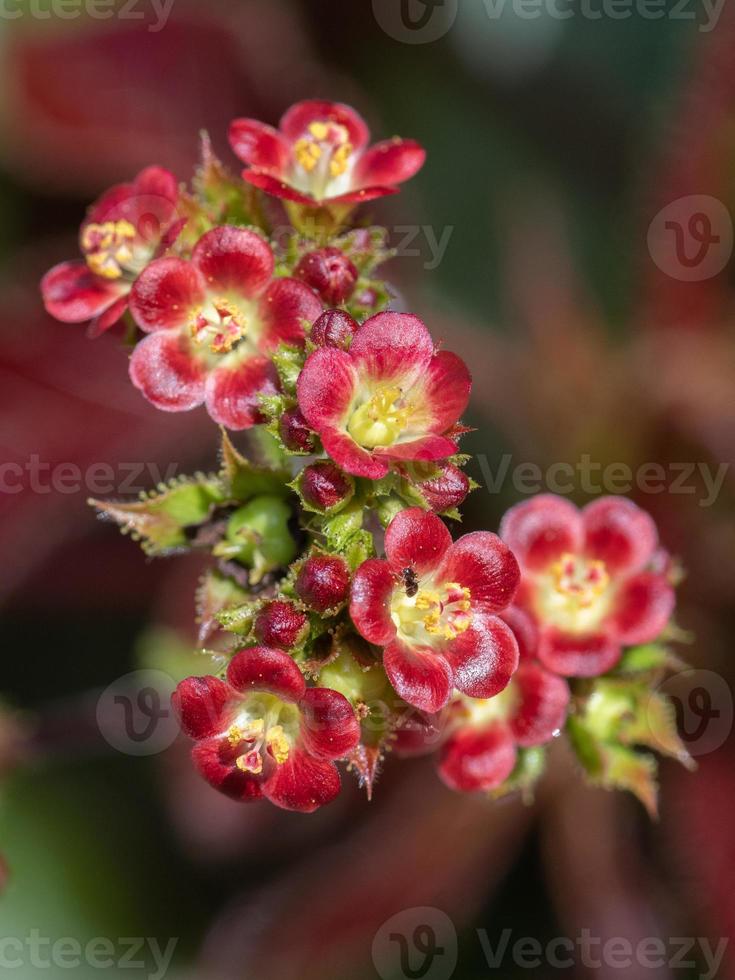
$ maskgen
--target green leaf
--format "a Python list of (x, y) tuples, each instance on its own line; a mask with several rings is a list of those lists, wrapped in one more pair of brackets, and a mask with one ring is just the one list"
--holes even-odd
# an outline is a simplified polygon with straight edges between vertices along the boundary
[[(290, 478), (288, 470), (281, 466), (276, 468), (269, 462), (258, 464), (249, 460), (236, 449), (226, 431), (222, 429), (221, 457), (222, 461), (221, 476), (228, 498), (240, 502), (245, 502), (256, 496), (271, 494), (279, 496), (288, 496), (290, 492), (287, 484)], [(258, 439), (259, 445), (272, 459), (275, 451), (275, 458), (282, 464), (282, 458), (279, 452), (263, 439), (259, 433)]]
[(158, 555), (188, 546), (189, 542), (186, 529), (200, 525), (209, 519), (215, 507), (224, 500), (222, 483), (217, 477), (200, 475), (174, 482), (163, 490), (151, 494), (134, 503), (99, 501), (92, 499), (88, 502), (97, 509), (102, 517), (115, 521), (125, 533), (130, 533), (135, 540), (141, 541), (143, 549), (150, 555)]

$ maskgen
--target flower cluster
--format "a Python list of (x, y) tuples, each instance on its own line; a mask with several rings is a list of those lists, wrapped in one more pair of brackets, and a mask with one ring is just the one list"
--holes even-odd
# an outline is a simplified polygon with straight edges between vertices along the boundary
[[(204, 676), (182, 678), (172, 700), (184, 733), (194, 741), (193, 764), (209, 784), (238, 801), (266, 799), (279, 806), (308, 813), (334, 799), (340, 788), (339, 760), (355, 771), (370, 795), (384, 758), (432, 751), (443, 783), (460, 792), (531, 793), (553, 739), (565, 731), (587, 776), (598, 784), (633, 789), (652, 809), (655, 799), (652, 749), (688, 760), (674, 728), (671, 706), (655, 688), (670, 663), (675, 567), (659, 547), (654, 521), (629, 500), (604, 497), (580, 510), (564, 499), (543, 495), (510, 509), (496, 534), (479, 530), (453, 538), (448, 526), (473, 487), (459, 443), (471, 388), (470, 372), (459, 355), (439, 347), (418, 315), (398, 311), (378, 268), (390, 254), (386, 230), (358, 222), (356, 207), (391, 193), (421, 168), (426, 154), (417, 142), (395, 138), (369, 147), (368, 127), (353, 108), (312, 100), (290, 108), (277, 128), (242, 118), (230, 126), (230, 145), (247, 169), (231, 174), (203, 141), (203, 160), (189, 186), (156, 166), (106, 193), (91, 209), (81, 228), (82, 261), (60, 263), (43, 278), (42, 291), (47, 311), (64, 322), (90, 321), (91, 337), (125, 321), (131, 381), (153, 407), (174, 413), (204, 407), (221, 429), (221, 469), (177, 480), (133, 502), (92, 502), (155, 556), (197, 550), (209, 558), (196, 598)], [(274, 235), (277, 221), (290, 221), (287, 239)], [(239, 449), (227, 431), (246, 431)]]

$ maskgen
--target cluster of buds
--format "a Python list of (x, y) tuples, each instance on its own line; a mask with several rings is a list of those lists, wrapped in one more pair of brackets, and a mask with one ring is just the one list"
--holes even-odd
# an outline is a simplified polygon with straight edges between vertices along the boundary
[[(229, 142), (246, 167), (240, 177), (229, 173), (204, 140), (202, 164), (189, 186), (157, 167), (103, 195), (81, 227), (82, 259), (52, 268), (41, 285), (48, 312), (66, 322), (90, 321), (92, 337), (126, 319), (131, 381), (154, 407), (175, 413), (203, 407), (222, 428), (220, 470), (177, 480), (133, 502), (92, 502), (155, 556), (197, 549), (210, 558), (196, 597), (201, 651), (212, 665), (207, 675), (182, 679), (173, 700), (184, 733), (194, 740), (193, 763), (211, 786), (240, 801), (267, 799), (281, 807), (307, 812), (331, 801), (340, 790), (339, 761), (355, 772), (370, 795), (385, 757), (434, 752), (440, 778), (454, 790), (492, 794), (533, 790), (551, 742), (564, 731), (591, 781), (632, 789), (652, 808), (655, 803), (653, 749), (687, 760), (665, 698), (655, 688), (668, 666), (674, 591), (652, 519), (621, 497), (596, 500), (581, 511), (563, 499), (543, 495), (513, 507), (497, 532), (479, 531), (452, 538), (448, 525), (476, 484), (464, 473), (469, 458), (458, 449), (472, 383), (463, 359), (437, 345), (420, 317), (391, 309), (391, 291), (377, 271), (389, 254), (386, 229), (356, 225), (356, 207), (390, 193), (419, 170), (426, 154), (416, 142), (396, 138), (368, 148), (368, 126), (351, 107), (313, 100), (290, 108), (277, 129), (247, 118), (232, 123)], [(285, 241), (274, 233), (278, 208), (292, 228)]]

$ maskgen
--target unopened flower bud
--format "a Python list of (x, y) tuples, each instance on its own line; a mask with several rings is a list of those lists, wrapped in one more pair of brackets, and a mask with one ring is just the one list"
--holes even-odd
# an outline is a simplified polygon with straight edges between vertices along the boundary
[(301, 495), (306, 505), (324, 513), (335, 513), (351, 499), (354, 493), (354, 481), (330, 461), (319, 461), (304, 468), (299, 477), (298, 484)]
[(326, 247), (306, 254), (300, 261), (294, 271), (295, 277), (301, 280), (317, 292), (326, 304), (336, 306), (341, 304), (352, 294), (359, 275), (357, 268), (338, 247)]
[(308, 619), (306, 615), (295, 607), (293, 603), (282, 600), (273, 600), (261, 608), (255, 617), (254, 626), (254, 632), (259, 642), (268, 647), (276, 647), (287, 650), (295, 646), (303, 640), (308, 630)]
[(293, 408), (284, 412), (279, 421), (279, 435), (286, 448), (292, 452), (308, 454), (315, 450), (315, 436), (298, 408)]
[(350, 581), (350, 574), (347, 564), (342, 557), (331, 555), (311, 555), (303, 564), (298, 574), (295, 584), (295, 590), (305, 604), (319, 613), (323, 613), (336, 609), (347, 599)]
[(228, 522), (225, 540), (215, 547), (214, 552), (216, 556), (236, 561), (253, 569), (252, 581), (258, 581), (267, 571), (290, 564), (297, 552), (296, 543), (289, 530), (288, 523), (292, 515), (290, 507), (278, 497), (263, 496), (255, 498), (232, 514)]
[(426, 501), (432, 511), (439, 513), (461, 505), (469, 492), (470, 486), (469, 479), (463, 471), (453, 464), (445, 463), (436, 475), (418, 484), (417, 488)]
[(357, 322), (348, 314), (339, 310), (331, 310), (322, 314), (313, 325), (310, 334), (310, 340), (317, 346), (333, 347), (345, 350), (349, 348), (358, 326)]

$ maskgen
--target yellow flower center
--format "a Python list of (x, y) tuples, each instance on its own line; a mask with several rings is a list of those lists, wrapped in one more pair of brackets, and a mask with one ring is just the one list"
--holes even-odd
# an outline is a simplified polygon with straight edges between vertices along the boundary
[(541, 618), (562, 630), (575, 633), (583, 633), (596, 628), (610, 609), (612, 595), (611, 580), (604, 562), (564, 553), (538, 581), (537, 602)]
[(83, 233), (81, 242), (88, 266), (95, 274), (108, 279), (119, 279), (127, 272), (138, 271), (135, 250), (136, 231), (134, 226), (126, 220), (99, 224), (93, 223), (86, 226)]
[(195, 311), (191, 318), (189, 328), (192, 339), (197, 346), (206, 344), (211, 352), (217, 354), (229, 353), (246, 334), (246, 321), (241, 311), (233, 304), (224, 299), (217, 298), (211, 300)]
[(452, 640), (468, 629), (472, 622), (470, 590), (452, 581), (436, 587), (422, 587), (411, 596), (413, 590), (395, 589), (391, 605), (391, 617), (399, 633), (404, 640), (422, 645), (431, 644), (434, 639)]
[(297, 733), (299, 716), (296, 706), (285, 704), (272, 695), (258, 695), (238, 719), (229, 727), (224, 736), (233, 750), (237, 753), (235, 764), (242, 772), (258, 775), (263, 772), (265, 755), (279, 766), (288, 761), (292, 745)]
[(348, 422), (347, 431), (358, 444), (367, 448), (383, 447), (395, 443), (407, 425), (410, 414), (410, 406), (404, 397), (400, 387), (392, 386), (380, 389), (368, 400), (354, 410)]
[(293, 151), (296, 161), (306, 177), (304, 189), (309, 191), (317, 198), (324, 196), (329, 183), (345, 174), (349, 168), (354, 149), (349, 140), (349, 133), (345, 126), (329, 121), (314, 121), (309, 126), (305, 135), (294, 143)]

